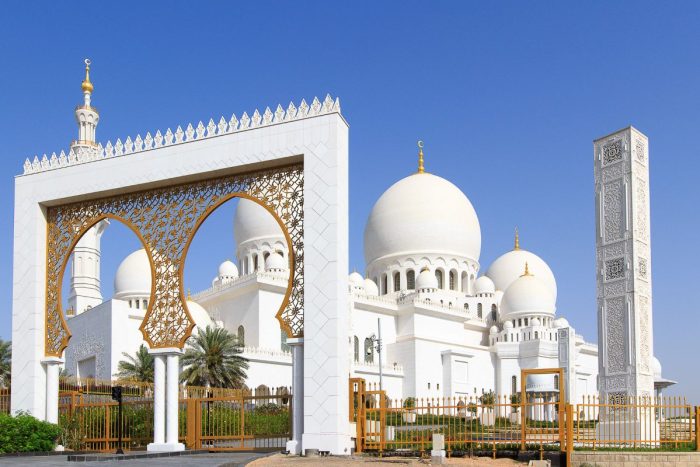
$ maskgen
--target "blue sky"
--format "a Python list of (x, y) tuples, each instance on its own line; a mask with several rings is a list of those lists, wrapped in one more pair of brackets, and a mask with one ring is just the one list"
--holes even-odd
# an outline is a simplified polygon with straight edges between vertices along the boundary
[[(1, 152), (0, 207), (4, 221), (0, 225), (0, 338), (11, 337), (13, 176), (20, 172), (25, 157), (65, 149), (76, 134), (72, 110), (81, 101), (82, 58), (93, 59), (94, 105), (102, 112), (97, 139), (104, 141), (224, 116), (327, 94), (339, 96), (350, 127), (350, 266), (363, 270), (362, 233), (370, 208), (387, 186), (416, 170), (415, 140), (425, 140), (426, 170), (449, 179), (466, 193), (479, 215), (483, 237), (482, 270), (511, 247), (514, 226), (520, 227), (522, 245), (548, 261), (559, 282), (558, 309), (587, 340), (596, 340), (593, 167), (592, 139), (632, 124), (650, 137), (655, 352), (662, 362), (665, 376), (682, 382), (673, 390), (700, 403), (700, 378), (694, 356), (700, 320), (693, 293), (700, 278), (698, 197), (695, 180), (700, 170), (698, 137), (700, 114), (700, 3), (690, 2), (321, 2), (121, 2), (84, 5), (77, 2), (16, 2), (4, 4), (0, 25), (0, 104)], [(230, 220), (223, 219), (218, 230), (224, 257), (232, 255)], [(202, 264), (202, 276), (210, 280), (213, 272)]]

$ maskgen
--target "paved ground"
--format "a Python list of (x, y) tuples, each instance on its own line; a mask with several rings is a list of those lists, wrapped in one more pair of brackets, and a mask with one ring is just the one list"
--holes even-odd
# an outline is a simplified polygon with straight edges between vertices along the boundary
[(67, 462), (67, 456), (8, 457), (0, 457), (0, 466), (4, 466), (59, 467), (103, 467), (114, 466), (127, 467), (131, 465), (153, 467), (171, 467), (184, 465), (198, 467), (217, 467), (221, 466), (232, 467), (243, 466), (252, 461), (266, 456), (268, 454), (250, 453), (211, 453), (167, 458), (159, 458), (118, 461), (84, 462)]
[[(421, 460), (413, 458), (393, 458), (359, 457), (348, 458), (336, 457), (313, 458), (295, 457), (289, 457), (281, 454), (277, 454), (270, 457), (256, 460), (248, 465), (251, 467), (267, 467), (290, 466), (297, 467), (316, 466), (353, 467), (357, 465), (366, 464), (371, 467), (378, 466), (392, 466), (396, 467), (405, 466), (412, 466), (419, 467), (431, 465), (429, 460)], [(446, 465), (465, 466), (486, 466), (484, 467), (522, 466), (523, 464), (510, 459), (500, 459), (494, 460), (490, 458), (481, 457), (483, 458), (456, 458), (446, 459)]]

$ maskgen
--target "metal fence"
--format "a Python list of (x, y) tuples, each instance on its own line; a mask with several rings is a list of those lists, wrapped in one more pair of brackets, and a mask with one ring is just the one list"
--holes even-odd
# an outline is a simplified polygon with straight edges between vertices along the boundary
[(557, 392), (527, 393), (523, 399), (519, 393), (512, 395), (498, 395), (487, 393), (480, 396), (391, 399), (382, 391), (358, 378), (350, 379), (350, 421), (355, 423), (356, 451), (428, 454), (433, 448), (434, 434), (443, 435), (444, 444), (438, 446), (450, 455), (488, 451), (496, 458), (498, 451), (539, 451), (541, 458), (544, 451), (564, 451), (569, 455), (575, 449), (656, 450), (700, 450), (700, 409), (679, 398), (633, 398), (602, 400), (596, 397), (584, 397), (579, 404), (559, 403)]
[[(180, 391), (179, 408), (179, 438), (188, 448), (207, 449), (214, 451), (243, 450), (275, 450), (284, 448), (291, 435), (291, 391), (285, 387), (273, 389), (262, 387), (255, 390), (245, 391), (239, 390), (230, 396), (202, 398), (193, 397), (201, 388), (185, 388)], [(61, 443), (68, 449), (94, 451), (111, 451), (117, 448), (119, 423), (117, 402), (93, 399), (102, 395), (99, 390), (85, 393), (62, 392), (59, 399), (59, 425), (61, 429)], [(144, 449), (153, 439), (153, 400), (145, 393), (141, 395), (125, 392), (131, 399), (125, 395), (122, 410), (122, 449), (135, 450)], [(208, 394), (216, 393), (209, 388)]]
[(11, 395), (10, 388), (0, 388), (0, 413), (5, 413), (9, 414), (11, 405)]

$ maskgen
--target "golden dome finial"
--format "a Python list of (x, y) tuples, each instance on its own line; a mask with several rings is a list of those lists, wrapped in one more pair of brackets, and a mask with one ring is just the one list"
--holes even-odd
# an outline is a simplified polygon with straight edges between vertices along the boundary
[(189, 288), (188, 287), (187, 296), (187, 300), (190, 300), (191, 298), (191, 292)]
[(525, 276), (532, 276), (532, 275), (529, 270), (529, 266), (527, 260), (525, 263), (525, 267), (524, 274), (520, 276), (522, 277)]
[(85, 58), (84, 62), (86, 66), (85, 71), (85, 78), (82, 83), (82, 88), (83, 92), (85, 92), (92, 93), (94, 89), (93, 84), (90, 82), (89, 73), (91, 63), (91, 59)]
[(424, 164), (424, 159), (423, 148), (424, 144), (422, 140), (419, 140), (417, 143), (418, 149), (419, 147), (419, 152), (418, 157), (419, 155), (418, 164), (418, 173), (421, 174), (425, 173)]
[(519, 239), (519, 232), (517, 226), (515, 229), (514, 246), (514, 250), (520, 250)]

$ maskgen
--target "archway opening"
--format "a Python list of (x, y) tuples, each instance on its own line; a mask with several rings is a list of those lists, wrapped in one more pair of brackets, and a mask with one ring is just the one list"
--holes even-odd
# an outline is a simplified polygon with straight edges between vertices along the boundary
[(107, 217), (98, 221), (83, 233), (72, 249), (65, 263), (60, 285), (62, 313), (71, 333), (71, 338), (65, 351), (65, 362), (61, 373), (70, 378), (110, 380), (121, 376), (141, 379), (136, 375), (120, 375), (120, 361), (130, 361), (129, 357), (138, 358), (139, 347), (144, 341), (139, 328), (151, 302), (153, 275), (150, 257), (141, 240), (129, 226), (116, 217)]

